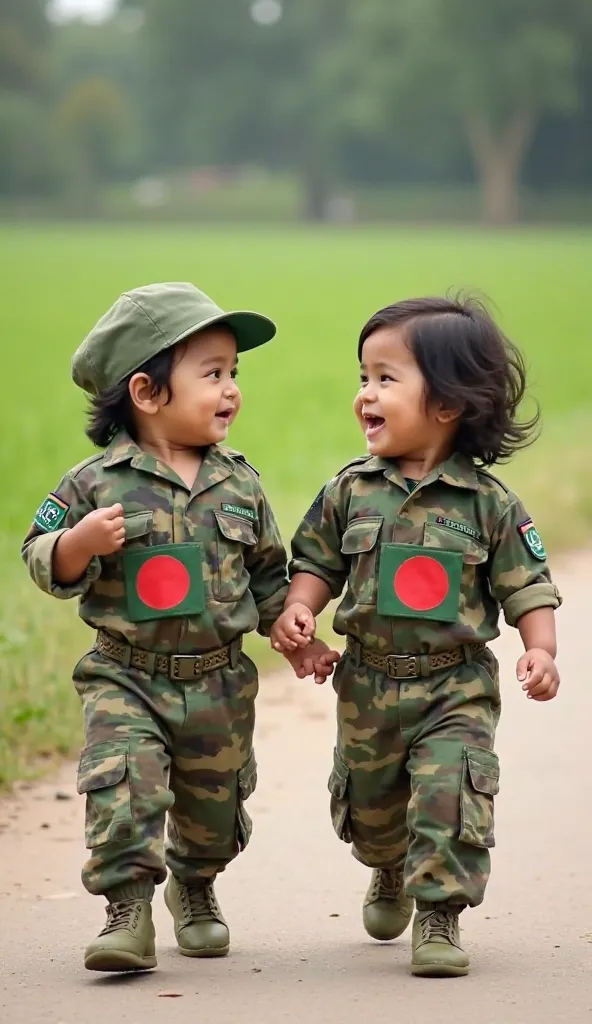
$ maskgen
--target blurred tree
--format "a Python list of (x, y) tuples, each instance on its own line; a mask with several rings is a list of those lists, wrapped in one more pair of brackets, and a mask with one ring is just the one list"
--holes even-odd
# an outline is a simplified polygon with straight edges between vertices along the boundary
[(577, 74), (584, 53), (589, 54), (592, 13), (591, 0), (473, 0), (398, 0), (364, 0), (363, 5), (350, 0), (352, 46), (356, 47), (359, 72), (351, 97), (351, 115), (361, 123), (393, 131), (413, 119), (429, 131), (439, 117), (453, 117), (462, 128), (482, 190), (484, 216), (491, 224), (510, 223), (517, 215), (519, 175), (539, 120), (545, 111), (572, 112), (578, 103)]
[(97, 186), (112, 176), (113, 169), (117, 164), (120, 147), (124, 141), (129, 120), (129, 113), (124, 93), (111, 79), (90, 75), (75, 82), (62, 98), (56, 110), (56, 125), (69, 159), (69, 176), (78, 189), (79, 196), (85, 205), (93, 204), (97, 195)]
[(46, 0), (0, 0), (0, 193), (13, 195), (43, 192), (48, 188), (52, 173), (52, 158), (50, 134), (47, 128), (47, 93), (49, 62), (50, 27), (45, 14)]

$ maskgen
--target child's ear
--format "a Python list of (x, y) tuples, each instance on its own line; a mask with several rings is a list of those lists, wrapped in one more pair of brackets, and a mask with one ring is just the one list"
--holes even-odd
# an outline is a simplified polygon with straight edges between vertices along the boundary
[(436, 421), (444, 425), (451, 423), (459, 419), (462, 414), (463, 410), (462, 408), (447, 408), (440, 404), (436, 410)]
[(152, 380), (146, 373), (140, 372), (132, 376), (128, 386), (131, 399), (135, 407), (144, 414), (153, 415), (158, 412), (166, 397), (163, 393), (157, 394), (154, 393)]

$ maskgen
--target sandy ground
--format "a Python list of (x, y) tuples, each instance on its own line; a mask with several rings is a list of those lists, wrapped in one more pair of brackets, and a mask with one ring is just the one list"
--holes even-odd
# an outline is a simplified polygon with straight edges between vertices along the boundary
[(81, 951), (103, 922), (102, 902), (83, 893), (78, 874), (85, 854), (82, 838), (83, 800), (75, 796), (75, 765), (66, 765), (58, 776), (0, 805), (0, 1021), (4, 1024), (144, 1024), (187, 1021), (228, 1022), (371, 1022), (513, 1024), (592, 1021), (592, 809), (587, 789), (592, 741), (592, 688), (588, 634), (592, 555), (586, 554), (564, 560), (554, 572), (566, 602), (558, 614), (562, 689), (554, 703), (539, 705), (525, 699), (513, 676), (520, 638), (508, 630), (494, 646), (503, 666), (505, 706), (497, 744), (502, 763), (502, 791), (497, 803), (497, 847), (493, 854), (493, 873), (484, 906), (463, 915), (464, 939), (472, 954), (473, 969), (469, 978), (426, 981), (409, 976), (409, 932), (396, 943), (374, 944), (361, 927), (361, 902), (369, 874), (334, 836), (328, 819), (326, 786), (334, 734), (334, 694), (329, 684), (321, 688), (281, 674), (264, 679), (259, 706), (257, 748), (261, 783), (249, 806), (257, 828), (249, 848), (218, 882), (218, 894), (232, 929), (232, 950), (227, 960), (193, 961), (176, 954), (171, 922), (158, 891), (155, 904), (159, 966), (156, 971), (132, 978), (94, 975), (83, 969)]

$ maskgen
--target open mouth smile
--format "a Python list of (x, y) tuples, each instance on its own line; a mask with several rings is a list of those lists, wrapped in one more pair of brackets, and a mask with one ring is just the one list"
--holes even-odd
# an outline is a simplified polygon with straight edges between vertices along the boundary
[(385, 425), (385, 421), (383, 417), (368, 414), (364, 414), (363, 417), (365, 424), (365, 434), (368, 439), (375, 437)]

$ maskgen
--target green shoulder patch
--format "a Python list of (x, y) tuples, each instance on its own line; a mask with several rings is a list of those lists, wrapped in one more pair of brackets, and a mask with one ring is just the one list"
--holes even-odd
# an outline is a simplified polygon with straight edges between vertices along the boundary
[(545, 561), (547, 556), (542, 540), (531, 519), (529, 518), (518, 525), (518, 530), (526, 547), (535, 558), (541, 561)]
[(37, 528), (44, 532), (51, 532), (59, 528), (65, 517), (70, 507), (70, 505), (65, 502), (56, 494), (50, 493), (38, 510), (34, 518), (34, 523)]
[(252, 521), (256, 521), (257, 517), (256, 512), (250, 508), (226, 503), (222, 503), (221, 508), (222, 511), (242, 517), (247, 518)]

